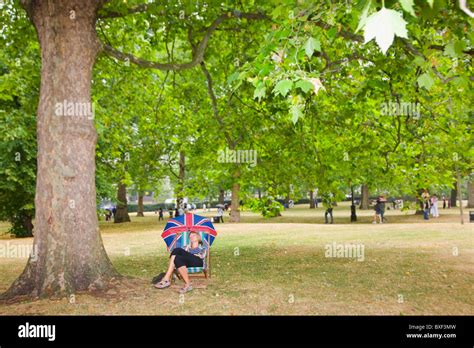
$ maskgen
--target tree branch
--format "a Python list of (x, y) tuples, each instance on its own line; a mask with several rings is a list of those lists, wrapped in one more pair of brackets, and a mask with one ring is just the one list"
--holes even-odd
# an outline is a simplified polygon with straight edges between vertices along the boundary
[(212, 108), (214, 117), (222, 128), (224, 133), (224, 135), (230, 148), (235, 148), (235, 143), (232, 139), (228, 132), (225, 128), (225, 124), (222, 118), (219, 113), (217, 101), (214, 91), (212, 78), (204, 62), (200, 62), (201, 69), (206, 78), (207, 82), (207, 87), (209, 96), (211, 100)]
[(178, 71), (192, 68), (200, 64), (203, 60), (204, 54), (210, 38), (213, 33), (221, 23), (231, 18), (243, 18), (251, 20), (265, 19), (268, 17), (260, 13), (245, 13), (235, 10), (221, 15), (214, 20), (213, 22), (205, 31), (204, 37), (202, 39), (193, 51), (193, 56), (191, 61), (186, 63), (161, 63), (145, 60), (128, 53), (124, 53), (107, 44), (103, 44), (102, 48), (105, 53), (119, 60), (126, 61), (133, 63), (144, 68), (149, 68), (167, 71), (171, 70)]

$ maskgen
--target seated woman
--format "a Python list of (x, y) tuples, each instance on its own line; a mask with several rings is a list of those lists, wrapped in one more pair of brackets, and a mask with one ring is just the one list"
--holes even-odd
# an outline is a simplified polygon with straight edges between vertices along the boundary
[(170, 280), (174, 270), (177, 269), (179, 273), (182, 277), (186, 285), (180, 290), (180, 293), (185, 293), (190, 291), (193, 289), (189, 277), (187, 270), (187, 267), (204, 267), (207, 254), (207, 250), (203, 245), (200, 234), (196, 232), (190, 232), (189, 238), (191, 243), (183, 249), (181, 248), (175, 248), (170, 255), (170, 260), (168, 269), (163, 279), (154, 287), (161, 289), (167, 288), (171, 285)]

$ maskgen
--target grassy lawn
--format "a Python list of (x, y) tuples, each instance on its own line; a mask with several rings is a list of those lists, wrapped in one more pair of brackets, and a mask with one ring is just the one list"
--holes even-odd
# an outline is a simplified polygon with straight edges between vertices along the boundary
[[(99, 296), (76, 294), (75, 303), (64, 300), (43, 300), (5, 305), (0, 305), (0, 314), (134, 314), (157, 315), (210, 314), (239, 315), (248, 314), (365, 315), (474, 314), (474, 247), (473, 230), (466, 217), (464, 227), (459, 224), (458, 210), (441, 211), (442, 216), (437, 220), (423, 221), (422, 217), (388, 211), (388, 224), (370, 224), (372, 211), (359, 213), (361, 222), (352, 225), (347, 223), (348, 217), (347, 207), (341, 206), (335, 212), (336, 221), (335, 225), (313, 224), (324, 220), (322, 208), (315, 211), (300, 207), (284, 212), (284, 216), (274, 219), (264, 219), (252, 213), (244, 212), (242, 224), (216, 224), (219, 234), (212, 249), (213, 276), (211, 280), (195, 280), (196, 290), (180, 297), (177, 286), (164, 290), (153, 289), (149, 280), (166, 267), (167, 257), (165, 246), (160, 236), (164, 223), (157, 224), (157, 216), (150, 212), (145, 218), (133, 218), (131, 223), (123, 224), (101, 223), (102, 236), (108, 253), (114, 265), (122, 274), (134, 277), (120, 287)], [(353, 258), (333, 258), (325, 256), (325, 246), (334, 243), (357, 243), (364, 246), (364, 261), (359, 261)], [(0, 291), (4, 291), (21, 272), (26, 262), (24, 258), (0, 258)], [(0, 243), (31, 243), (32, 239), (13, 240), (3, 235)]]

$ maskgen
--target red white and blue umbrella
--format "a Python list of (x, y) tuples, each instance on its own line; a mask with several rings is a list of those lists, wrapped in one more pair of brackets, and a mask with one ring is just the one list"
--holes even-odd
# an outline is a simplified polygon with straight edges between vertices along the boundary
[(186, 213), (168, 221), (162, 234), (161, 235), (169, 249), (173, 249), (176, 247), (180, 247), (179, 242), (181, 236), (183, 232), (202, 232), (202, 239), (209, 242), (209, 246), (211, 246), (217, 234), (217, 233), (210, 219), (205, 217), (190, 213)]

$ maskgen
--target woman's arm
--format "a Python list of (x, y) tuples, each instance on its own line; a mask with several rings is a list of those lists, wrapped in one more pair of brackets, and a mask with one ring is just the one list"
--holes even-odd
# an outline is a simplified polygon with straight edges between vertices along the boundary
[(201, 252), (200, 252), (197, 254), (195, 255), (202, 259), (205, 259), (207, 255), (207, 248), (201, 248)]

